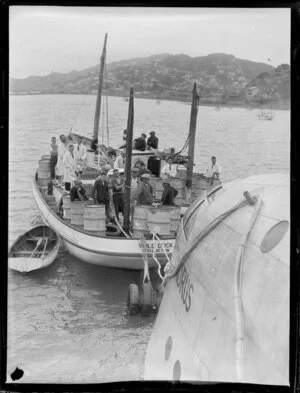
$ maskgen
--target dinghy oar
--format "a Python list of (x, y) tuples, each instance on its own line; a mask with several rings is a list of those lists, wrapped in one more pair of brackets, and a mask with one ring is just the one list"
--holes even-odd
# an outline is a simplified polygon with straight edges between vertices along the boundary
[(43, 238), (40, 238), (37, 243), (36, 247), (35, 248), (30, 256), (30, 258), (33, 257), (34, 253), (36, 252), (38, 248), (41, 244), (43, 240)]
[(44, 247), (43, 252), (41, 256), (41, 258), (43, 258), (45, 253), (48, 242), (48, 238), (46, 238)]

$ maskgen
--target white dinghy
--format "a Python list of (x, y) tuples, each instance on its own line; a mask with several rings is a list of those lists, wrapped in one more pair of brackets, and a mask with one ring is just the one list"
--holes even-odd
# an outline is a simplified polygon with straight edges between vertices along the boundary
[(60, 243), (59, 236), (49, 227), (44, 225), (40, 225), (32, 228), (24, 234), (19, 237), (14, 243), (11, 248), (8, 255), (8, 265), (10, 269), (22, 272), (28, 272), (49, 266), (56, 258), (58, 254)]

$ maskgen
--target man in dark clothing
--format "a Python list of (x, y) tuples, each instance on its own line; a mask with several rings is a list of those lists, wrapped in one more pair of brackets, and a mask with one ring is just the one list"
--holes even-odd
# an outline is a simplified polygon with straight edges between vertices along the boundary
[(96, 152), (98, 148), (98, 139), (96, 138), (94, 138), (91, 143), (91, 150), (95, 151)]
[(155, 149), (159, 148), (158, 147), (158, 139), (155, 135), (155, 131), (151, 131), (150, 134), (150, 136), (147, 141), (147, 150), (150, 150), (151, 147)]
[(149, 183), (150, 178), (150, 174), (143, 174), (141, 177), (141, 181), (138, 186), (137, 188), (136, 195), (137, 204), (140, 205), (151, 205), (154, 199), (153, 196), (153, 189)]
[(136, 138), (134, 141), (135, 143), (134, 148), (137, 150), (141, 151), (145, 151), (146, 149), (146, 134), (144, 134), (142, 133), (140, 138)]
[(161, 204), (164, 205), (174, 206), (175, 205), (174, 200), (178, 193), (178, 191), (170, 185), (170, 181), (169, 179), (165, 179), (163, 182), (163, 188), (164, 188), (161, 201)]
[(70, 193), (70, 199), (72, 202), (77, 200), (78, 201), (84, 201), (88, 200), (88, 197), (86, 196), (86, 192), (84, 188), (82, 186), (82, 181), (78, 180), (75, 180), (74, 182), (74, 186), (71, 188)]
[(147, 174), (151, 175), (151, 174), (150, 170), (146, 169), (145, 164), (143, 161), (139, 161), (138, 165), (137, 166), (139, 169), (139, 176), (140, 178), (143, 174)]
[(113, 172), (113, 176), (111, 180), (111, 184), (113, 192), (113, 201), (117, 220), (119, 221), (119, 213), (125, 214), (124, 213), (124, 198), (123, 193), (124, 183), (124, 179), (120, 179), (120, 174), (118, 169), (114, 169)]
[(107, 177), (105, 173), (103, 172), (96, 180), (93, 186), (92, 193), (92, 197), (93, 199), (95, 204), (103, 204), (105, 205), (105, 209), (106, 217), (109, 218), (109, 194)]

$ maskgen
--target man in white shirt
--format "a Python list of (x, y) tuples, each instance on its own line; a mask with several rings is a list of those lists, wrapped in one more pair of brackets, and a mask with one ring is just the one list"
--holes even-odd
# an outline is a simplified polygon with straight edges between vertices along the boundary
[(114, 163), (114, 169), (123, 169), (125, 166), (125, 153), (124, 151), (120, 151), (120, 153), (117, 157)]
[(211, 160), (212, 163), (210, 168), (208, 168), (207, 172), (207, 176), (211, 178), (211, 182), (212, 184), (214, 179), (220, 180), (221, 168), (221, 166), (220, 165), (216, 163), (216, 157), (212, 155)]
[(167, 160), (167, 164), (162, 168), (161, 172), (161, 176), (163, 179), (170, 178), (175, 178), (177, 173), (177, 165), (172, 163), (172, 158), (168, 158)]
[(138, 177), (139, 173), (139, 169), (137, 167), (133, 167), (131, 170), (131, 202), (136, 199), (137, 199), (137, 192), (138, 186), (140, 182), (140, 178)]
[(68, 149), (65, 153), (63, 158), (64, 172), (63, 181), (65, 184), (65, 189), (66, 191), (70, 191), (72, 181), (76, 179), (76, 175), (75, 171), (76, 167), (74, 153), (74, 147), (71, 143), (68, 147)]
[(87, 153), (86, 148), (82, 143), (82, 139), (83, 138), (79, 137), (77, 139), (77, 144), (74, 145), (74, 155), (76, 163), (77, 164), (82, 166), (85, 162), (87, 157)]

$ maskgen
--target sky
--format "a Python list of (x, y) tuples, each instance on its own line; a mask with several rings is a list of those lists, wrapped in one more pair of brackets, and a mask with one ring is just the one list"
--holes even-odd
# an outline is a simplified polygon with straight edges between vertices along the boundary
[(176, 54), (183, 53), (192, 57), (203, 56), (213, 53), (225, 53), (234, 55), (238, 58), (267, 63), (276, 66), (283, 63), (290, 64), (290, 10), (286, 8), (277, 9), (181, 8), (84, 7), (25, 6), (11, 6), (9, 17), (9, 50), (10, 78), (24, 78), (31, 75), (46, 75), (52, 72), (68, 72), (72, 70), (80, 70), (94, 66), (99, 63), (105, 33), (108, 33), (107, 52), (107, 63), (115, 61), (163, 53)]

